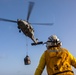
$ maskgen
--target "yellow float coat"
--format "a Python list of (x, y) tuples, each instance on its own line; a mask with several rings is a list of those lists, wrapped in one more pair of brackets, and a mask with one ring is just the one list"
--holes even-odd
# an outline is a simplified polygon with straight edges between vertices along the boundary
[[(74, 58), (74, 57), (67, 49), (58, 47), (53, 47), (45, 51), (42, 55), (40, 59), (39, 64), (36, 70), (34, 75), (41, 75), (46, 65), (47, 74), (50, 75), (52, 75), (56, 73), (65, 71), (69, 70), (72, 71), (71, 65), (72, 66), (76, 68), (76, 58)], [(74, 75), (70, 72), (66, 72), (70, 74), (64, 74), (67, 75)], [(65, 75), (63, 74), (56, 74), (59, 75)]]

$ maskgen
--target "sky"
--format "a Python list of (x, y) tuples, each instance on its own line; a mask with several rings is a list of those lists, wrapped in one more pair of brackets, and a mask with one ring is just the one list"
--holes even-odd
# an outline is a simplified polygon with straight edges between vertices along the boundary
[[(35, 4), (30, 16), (29, 22), (32, 23), (55, 23), (51, 26), (36, 25), (32, 25), (35, 31), (35, 37), (39, 39), (39, 41), (43, 41), (43, 42), (47, 41), (48, 37), (52, 35), (53, 34), (57, 35), (60, 39), (62, 43), (62, 46), (66, 48), (72, 53), (75, 58), (76, 56), (76, 23), (76, 0), (0, 0), (0, 18), (3, 18), (13, 20), (21, 19), (26, 20), (28, 11), (28, 5), (30, 1), (35, 2)], [(22, 32), (20, 34), (18, 28), (17, 29), (17, 24), (15, 23), (0, 21), (0, 75), (34, 75), (35, 70), (39, 62), (39, 60), (42, 54), (46, 49), (46, 45), (43, 45), (31, 46), (31, 44), (33, 41), (29, 38), (25, 36)], [(29, 65), (24, 65), (24, 59), (27, 53), (27, 51), (32, 63)], [(42, 75), (47, 75), (46, 70), (45, 68)], [(74, 67), (73, 70), (76, 75), (76, 70)], [(28, 44), (28, 46), (25, 45)]]

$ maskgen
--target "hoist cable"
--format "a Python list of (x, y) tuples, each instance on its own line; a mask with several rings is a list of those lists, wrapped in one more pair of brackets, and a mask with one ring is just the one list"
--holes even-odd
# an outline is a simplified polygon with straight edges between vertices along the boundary
[(28, 55), (28, 40), (26, 36), (26, 55)]

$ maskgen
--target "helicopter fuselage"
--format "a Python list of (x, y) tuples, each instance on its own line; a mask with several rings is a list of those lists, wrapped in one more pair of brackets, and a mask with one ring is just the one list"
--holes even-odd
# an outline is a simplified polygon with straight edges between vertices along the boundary
[(33, 28), (29, 23), (24, 20), (18, 20), (18, 29), (23, 32), (23, 33), (34, 41), (34, 43), (37, 43), (37, 41), (34, 37), (34, 29)]

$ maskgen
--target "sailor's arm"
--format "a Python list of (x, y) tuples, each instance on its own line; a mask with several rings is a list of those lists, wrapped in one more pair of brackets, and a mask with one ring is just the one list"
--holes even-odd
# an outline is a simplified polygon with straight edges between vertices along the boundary
[(45, 67), (45, 52), (44, 52), (41, 57), (39, 63), (38, 67), (37, 67), (34, 75), (41, 75)]

